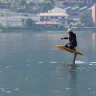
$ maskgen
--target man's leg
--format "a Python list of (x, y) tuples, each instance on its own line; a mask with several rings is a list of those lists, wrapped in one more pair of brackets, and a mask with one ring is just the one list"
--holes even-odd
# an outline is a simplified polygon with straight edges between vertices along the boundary
[(69, 43), (68, 43), (63, 47), (67, 47), (68, 48)]
[(71, 49), (73, 50), (76, 50), (74, 45), (70, 45), (70, 46), (67, 47)]

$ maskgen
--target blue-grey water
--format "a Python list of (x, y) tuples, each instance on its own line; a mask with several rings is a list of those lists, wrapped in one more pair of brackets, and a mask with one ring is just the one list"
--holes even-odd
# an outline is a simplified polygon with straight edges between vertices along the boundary
[(77, 37), (78, 45), (77, 50), (81, 51), (85, 55), (81, 56), (77, 55), (76, 62), (77, 66), (71, 67), (72, 66), (67, 66), (68, 64), (72, 64), (73, 60), (73, 54), (66, 51), (62, 51), (57, 48), (56, 49), (56, 44), (60, 44), (64, 45), (69, 41), (67, 40), (60, 40), (61, 37), (67, 36), (67, 33), (61, 32), (21, 32), (19, 33), (0, 33), (0, 96), (96, 96), (96, 33), (94, 32), (77, 32)]

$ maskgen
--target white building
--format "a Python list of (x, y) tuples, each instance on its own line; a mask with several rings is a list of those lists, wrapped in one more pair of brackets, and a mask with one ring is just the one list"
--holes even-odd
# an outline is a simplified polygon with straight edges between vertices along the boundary
[(60, 12), (66, 13), (66, 10), (62, 8), (61, 8), (57, 7), (59, 8), (55, 8), (51, 10), (51, 13), (62, 13)]
[(9, 26), (22, 26), (22, 20), (20, 19), (8, 19), (7, 21), (6, 19), (6, 24)]
[[(27, 2), (33, 2), (36, 3), (41, 1), (39, 0), (27, 0)], [(41, 0), (43, 1), (45, 0)]]
[(88, 4), (92, 4), (92, 0), (64, 0), (64, 2), (69, 3), (74, 3), (74, 4), (78, 3), (78, 4), (82, 3), (85, 4), (83, 3)]
[(0, 17), (0, 22), (8, 25), (9, 26), (22, 26), (22, 18), (14, 18), (8, 17), (10, 18)]
[(59, 23), (60, 24), (64, 24), (62, 25), (68, 26), (68, 17), (69, 15), (65, 13), (61, 12), (62, 13), (40, 13), (40, 21), (55, 21)]

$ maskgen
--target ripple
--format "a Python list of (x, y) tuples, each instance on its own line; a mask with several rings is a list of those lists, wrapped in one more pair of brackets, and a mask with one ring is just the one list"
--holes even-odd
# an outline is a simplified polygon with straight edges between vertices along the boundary
[(6, 67), (7, 69), (11, 67)]
[(7, 91), (7, 93), (13, 93), (11, 91)]
[(1, 92), (5, 92), (4, 88), (2, 91), (1, 89)]
[(18, 89), (20, 88), (17, 88), (13, 90), (17, 91), (20, 90)]
[(94, 64), (89, 64), (90, 66)]
[(82, 61), (75, 61), (76, 64), (84, 64), (84, 62)]
[(92, 92), (92, 94), (95, 94), (96, 92)]
[(52, 63), (58, 63), (56, 62), (49, 62)]
[(40, 76), (42, 76), (41, 74)]
[(96, 63), (96, 62), (89, 62), (92, 63)]
[(88, 90), (91, 90), (91, 88), (88, 88)]
[(40, 63), (44, 63), (42, 62), (37, 62)]
[(66, 90), (70, 90), (72, 88), (65, 88)]
[(25, 80), (28, 80), (28, 78), (25, 78)]
[(29, 66), (32, 64), (27, 64)]
[(0, 88), (0, 90), (6, 89), (4, 88)]

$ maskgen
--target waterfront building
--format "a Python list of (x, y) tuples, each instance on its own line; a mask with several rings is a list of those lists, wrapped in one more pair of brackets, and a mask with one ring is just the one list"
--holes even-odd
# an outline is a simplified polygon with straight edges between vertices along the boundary
[(95, 4), (90, 8), (88, 10), (92, 16), (93, 22), (96, 23), (96, 4)]
[(68, 26), (68, 17), (69, 15), (65, 13), (61, 12), (62, 13), (53, 13), (50, 12), (46, 13), (40, 13), (40, 21), (55, 21), (62, 25)]
[(51, 10), (48, 10), (52, 13), (62, 13), (60, 12), (66, 13), (66, 9), (57, 7), (58, 8), (55, 8)]
[(50, 27), (54, 28), (57, 28), (59, 24), (58, 22), (54, 21), (37, 21), (36, 23), (35, 21), (35, 26), (38, 28), (42, 29), (48, 27), (52, 26)]
[(27, 0), (27, 2), (32, 2), (37, 3), (41, 1), (39, 0)]
[(96, 23), (96, 4), (93, 5), (91, 11), (92, 9), (92, 14), (93, 22)]
[(73, 4), (71, 3), (76, 4), (92, 4), (92, 0), (63, 0), (65, 2), (63, 3)]

